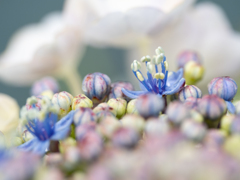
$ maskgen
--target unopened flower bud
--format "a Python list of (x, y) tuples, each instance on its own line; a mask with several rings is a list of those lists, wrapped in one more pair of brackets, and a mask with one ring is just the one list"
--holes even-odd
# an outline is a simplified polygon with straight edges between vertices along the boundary
[(142, 132), (144, 128), (145, 124), (145, 121), (141, 116), (132, 114), (128, 114), (126, 115), (120, 120), (123, 126), (126, 127), (132, 128), (136, 130), (138, 132)]
[(203, 124), (197, 122), (190, 119), (189, 119), (187, 120), (186, 120), (182, 123), (181, 128), (181, 132), (189, 139), (196, 142), (201, 142), (203, 139), (207, 131), (205, 127), (204, 128)]
[(160, 113), (164, 108), (164, 100), (157, 95), (155, 94), (144, 94), (146, 95), (141, 95), (137, 100), (136, 104), (137, 110), (141, 116), (143, 116), (145, 118), (154, 117), (158, 117)]
[(178, 68), (184, 68), (184, 67), (189, 61), (193, 61), (199, 64), (202, 64), (202, 62), (199, 56), (196, 52), (190, 51), (185, 51), (183, 52), (178, 56), (177, 61)]
[(127, 104), (126, 100), (125, 100), (121, 98), (117, 98), (115, 99), (113, 98), (109, 100), (107, 104), (114, 109), (116, 113), (116, 117), (119, 118), (121, 118), (124, 114), (125, 116)]
[(116, 146), (121, 147), (130, 148), (134, 147), (137, 143), (139, 139), (139, 135), (134, 129), (126, 127), (121, 127), (117, 129), (116, 129), (112, 136), (112, 143)]
[(91, 100), (92, 100), (93, 104), (96, 105), (100, 103), (105, 101), (108, 96), (110, 92), (111, 79), (106, 75), (98, 72), (96, 73), (89, 74), (85, 76), (82, 85), (82, 89), (85, 95)]
[(101, 122), (101, 120), (107, 117), (108, 116), (116, 116), (116, 112), (114, 108), (110, 107), (107, 103), (101, 103), (93, 109), (93, 112), (96, 114), (97, 118), (98, 121)]
[(74, 115), (73, 120), (75, 125), (78, 126), (84, 124), (84, 123), (93, 122), (97, 121), (97, 117), (95, 113), (94, 113), (92, 109), (88, 108), (80, 108), (78, 109), (77, 109)]
[(37, 96), (44, 92), (44, 91), (49, 90), (53, 92), (54, 93), (58, 93), (59, 91), (59, 87), (58, 83), (54, 78), (50, 77), (45, 77), (41, 79), (40, 80), (35, 82), (32, 87), (31, 92), (32, 95)]
[(190, 114), (191, 115), (189, 110), (184, 104), (179, 101), (175, 101), (171, 103), (170, 103), (167, 108), (166, 113), (168, 116), (169, 121), (175, 126), (179, 126), (185, 119), (190, 118)]
[(237, 87), (238, 89), (236, 82), (231, 78), (227, 76), (223, 77), (218, 77), (213, 79), (208, 85), (208, 90), (209, 94), (214, 94), (218, 96), (226, 101), (231, 101), (233, 99), (237, 92)]
[(73, 98), (72, 107), (73, 110), (83, 107), (84, 108), (91, 108), (93, 107), (93, 103), (88, 97), (83, 94), (80, 94), (78, 95)]
[(184, 77), (186, 81), (186, 84), (191, 85), (195, 84), (197, 82), (202, 79), (204, 73), (204, 69), (202, 65), (199, 64), (194, 61), (189, 61), (184, 67)]
[(179, 100), (183, 102), (190, 97), (196, 98), (200, 98), (202, 97), (202, 93), (200, 89), (197, 87), (193, 85), (188, 85), (184, 87), (179, 93)]
[(127, 105), (127, 114), (138, 114), (138, 112), (136, 106), (137, 99), (134, 99), (130, 101), (129, 102)]
[(209, 128), (216, 128), (219, 124), (221, 117), (225, 114), (226, 110), (226, 104), (224, 100), (215, 95), (204, 95), (203, 98), (198, 101), (198, 111), (202, 114), (205, 119), (205, 122)]
[(122, 93), (122, 88), (127, 89), (125, 90), (130, 90), (130, 91), (134, 90), (133, 85), (131, 83), (127, 82), (118, 82), (111, 84), (111, 90), (109, 95), (109, 99), (114, 98), (122, 98), (126, 100), (127, 101), (131, 100), (127, 97), (127, 96)]
[(55, 94), (54, 95), (52, 99), (52, 103), (58, 107), (59, 109), (59, 114), (60, 116), (64, 116), (69, 112), (71, 111), (72, 103), (73, 96), (69, 93), (65, 91), (60, 92)]

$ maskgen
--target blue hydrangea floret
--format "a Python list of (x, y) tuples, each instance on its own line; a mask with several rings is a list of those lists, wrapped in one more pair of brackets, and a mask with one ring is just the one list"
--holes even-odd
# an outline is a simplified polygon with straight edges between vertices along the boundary
[(44, 105), (41, 110), (39, 110), (33, 107), (32, 109), (26, 111), (23, 116), (22, 119), (27, 129), (34, 137), (34, 138), (19, 146), (18, 147), (19, 149), (24, 151), (28, 151), (39, 154), (43, 154), (48, 150), (50, 143), (51, 140), (56, 141), (58, 141), (66, 138), (70, 130), (74, 112), (73, 110), (60, 120), (58, 122), (58, 117), (57, 113), (58, 109), (52, 105)]
[[(141, 58), (141, 62), (146, 64), (147, 72), (147, 78), (143, 76), (143, 75), (140, 70), (141, 64), (141, 63), (135, 59), (131, 65), (131, 68), (134, 74), (139, 81), (140, 83), (141, 91), (132, 91), (122, 88), (122, 92), (127, 96), (132, 99), (136, 98), (141, 95), (149, 93), (153, 93), (157, 94), (161, 97), (165, 95), (170, 95), (174, 94), (178, 92), (183, 88), (185, 84), (185, 80), (183, 77), (183, 69), (180, 69), (176, 72), (169, 72), (168, 69), (168, 64), (165, 57), (163, 49), (159, 46), (156, 50), (157, 55), (152, 58), (152, 60), (150, 56), (145, 56)], [(161, 68), (160, 72), (158, 68), (159, 64)], [(155, 70), (155, 75), (154, 72), (154, 68)]]

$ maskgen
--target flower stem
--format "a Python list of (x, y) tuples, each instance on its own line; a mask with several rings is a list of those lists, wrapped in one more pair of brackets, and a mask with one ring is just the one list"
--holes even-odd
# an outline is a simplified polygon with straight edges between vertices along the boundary
[(50, 144), (49, 148), (49, 152), (59, 152), (59, 141), (51, 141)]
[(164, 104), (165, 102), (163, 112), (161, 113), (165, 114), (166, 113), (167, 105), (167, 97), (168, 96), (164, 95), (162, 97), (164, 100)]
[(70, 89), (70, 93), (74, 96), (75, 96), (82, 93), (81, 84), (82, 86), (82, 79), (78, 72), (77, 73), (77, 68), (73, 66), (65, 66), (60, 70), (59, 75), (60, 73), (60, 78), (63, 79), (69, 88)]

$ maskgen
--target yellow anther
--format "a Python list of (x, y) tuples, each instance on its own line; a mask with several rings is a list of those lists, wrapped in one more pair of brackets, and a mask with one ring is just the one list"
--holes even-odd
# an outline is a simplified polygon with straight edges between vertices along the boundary
[(150, 62), (151, 61), (151, 57), (147, 55), (148, 56), (144, 56), (141, 58), (141, 62)]
[(167, 72), (168, 70), (168, 62), (166, 61), (165, 60), (164, 65)]
[(144, 79), (140, 72), (137, 72), (136, 74), (138, 79), (141, 81), (144, 81)]
[(163, 51), (162, 47), (158, 47), (155, 51), (156, 54), (159, 55), (162, 53), (164, 54), (164, 49)]
[(131, 65), (131, 69), (134, 71), (136, 71), (140, 69), (141, 65), (137, 60), (134, 60), (132, 64)]
[(153, 64), (150, 62), (148, 62), (147, 65), (147, 69), (149, 73), (153, 73), (154, 69)]
[(155, 76), (156, 79), (164, 79), (165, 77), (166, 76), (162, 73), (156, 73)]

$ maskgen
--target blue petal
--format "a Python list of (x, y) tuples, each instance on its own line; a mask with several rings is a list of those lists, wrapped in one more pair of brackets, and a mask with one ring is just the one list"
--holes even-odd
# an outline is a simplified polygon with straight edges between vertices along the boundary
[(38, 139), (36, 138), (34, 138), (30, 140), (23, 144), (19, 146), (18, 145), (18, 149), (25, 151), (32, 151), (35, 146), (35, 145), (38, 141)]
[(183, 69), (182, 68), (180, 69), (176, 72), (172, 72), (168, 77), (167, 79), (167, 83), (166, 86), (170, 86), (174, 84), (175, 84), (180, 81), (180, 80), (183, 76)]
[(232, 102), (228, 101), (224, 101), (226, 102), (228, 111), (232, 114), (235, 114), (236, 110), (234, 104), (233, 106)]
[(36, 138), (33, 139), (19, 146), (18, 147), (19, 150), (28, 151), (26, 152), (31, 152), (42, 155), (45, 153), (47, 148), (49, 147), (49, 142), (50, 144), (49, 140), (43, 141), (41, 141)]
[(182, 88), (185, 83), (185, 79), (183, 77), (178, 83), (173, 86), (172, 85), (170, 89), (170, 87), (166, 87), (166, 89), (163, 93), (163, 95), (171, 95), (176, 93), (180, 91), (181, 88), (181, 86)]
[(140, 89), (143, 91), (148, 91), (144, 85), (140, 82), (139, 83)]
[(68, 136), (68, 134), (71, 128), (70, 124), (69, 126), (60, 126), (56, 129), (55, 130), (54, 134), (52, 135), (50, 139), (53, 140), (58, 140), (56, 141), (64, 139)]
[(56, 123), (55, 128), (56, 129), (61, 128), (66, 126), (70, 126), (71, 125), (73, 121), (73, 117), (75, 112), (75, 110), (70, 111), (66, 116), (65, 116)]
[(34, 147), (32, 151), (32, 152), (37, 154), (44, 155), (47, 149), (49, 148), (50, 142), (49, 140), (41, 141), (38, 140), (37, 144), (36, 142)]
[(72, 111), (67, 114), (67, 115), (57, 122), (55, 126), (54, 133), (51, 137), (50, 139), (55, 140), (61, 140), (66, 138), (71, 127), (71, 125), (73, 121), (73, 117), (75, 113), (75, 112), (73, 109)]
[(138, 98), (139, 96), (150, 92), (147, 91), (133, 91), (127, 90), (123, 88), (122, 89), (123, 94), (132, 99)]

